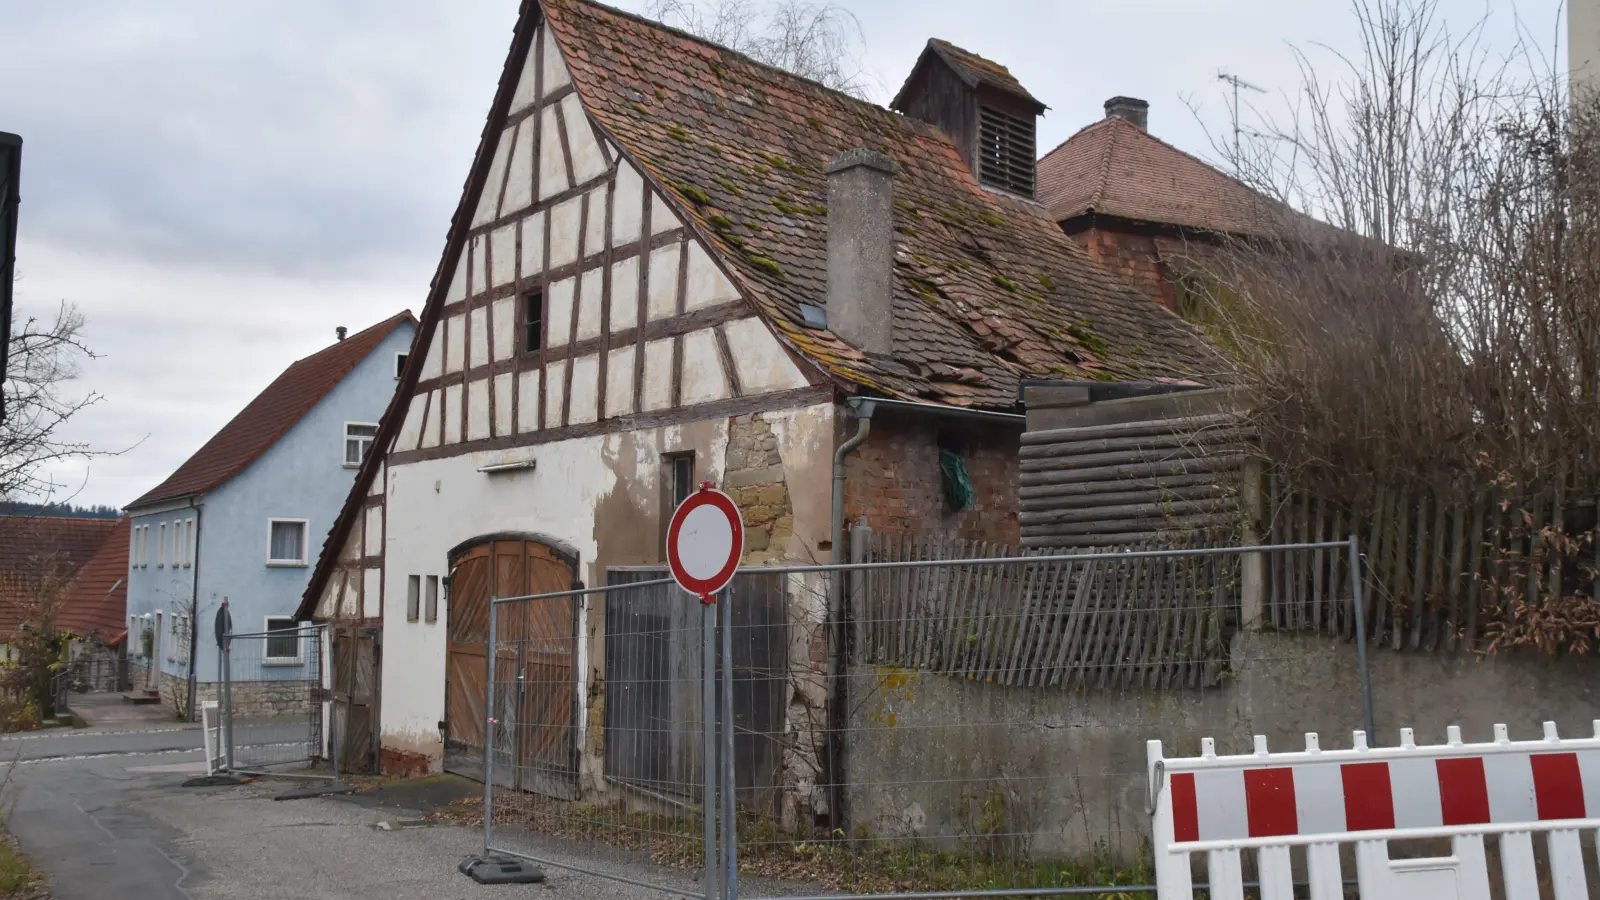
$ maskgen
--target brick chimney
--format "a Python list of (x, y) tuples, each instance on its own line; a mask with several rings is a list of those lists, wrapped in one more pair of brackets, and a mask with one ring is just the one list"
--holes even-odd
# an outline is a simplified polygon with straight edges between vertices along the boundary
[(1104, 107), (1107, 118), (1120, 118), (1128, 121), (1143, 130), (1148, 130), (1148, 116), (1149, 104), (1146, 100), (1122, 96), (1117, 96), (1105, 101)]
[(894, 248), (892, 190), (895, 165), (886, 155), (860, 147), (836, 156), (827, 167), (827, 289), (826, 304), (830, 331), (865, 353), (887, 355), (891, 351)]

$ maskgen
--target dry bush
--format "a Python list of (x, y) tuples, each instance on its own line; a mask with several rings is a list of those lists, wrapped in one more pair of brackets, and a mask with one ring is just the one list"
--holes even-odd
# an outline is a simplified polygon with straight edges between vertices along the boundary
[(1523, 644), (1584, 652), (1600, 637), (1592, 505), (1600, 490), (1600, 94), (1570, 95), (1537, 54), (1523, 46), (1505, 60), (1490, 57), (1476, 28), (1456, 37), (1440, 19), (1436, 0), (1357, 0), (1353, 6), (1363, 40), (1358, 55), (1335, 57), (1328, 73), (1302, 55), (1303, 86), (1280, 121), (1265, 115), (1232, 160), (1245, 179), (1283, 204), (1266, 236), (1236, 237), (1191, 258), (1208, 329), (1234, 354), (1266, 459), (1300, 491), (1335, 500), (1357, 517), (1370, 517), (1384, 496), (1426, 495), (1445, 506), (1493, 505), (1505, 522), (1490, 535), (1494, 567), (1476, 575), (1491, 583), (1496, 646)]

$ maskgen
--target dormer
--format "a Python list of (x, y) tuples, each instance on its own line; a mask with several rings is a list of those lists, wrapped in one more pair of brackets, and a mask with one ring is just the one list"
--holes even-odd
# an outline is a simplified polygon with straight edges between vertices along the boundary
[(988, 188), (1029, 199), (1035, 198), (1036, 120), (1048, 107), (1029, 94), (1004, 66), (938, 39), (930, 40), (890, 108), (936, 126), (951, 137), (980, 184)]

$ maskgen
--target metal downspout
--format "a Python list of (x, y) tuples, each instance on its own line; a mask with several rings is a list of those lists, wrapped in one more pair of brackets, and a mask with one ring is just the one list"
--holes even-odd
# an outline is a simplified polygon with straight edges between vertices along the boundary
[(200, 551), (203, 511), (202, 506), (195, 504), (195, 525), (192, 552), (192, 577), (189, 634), (186, 717), (188, 722), (196, 722), (197, 694), (196, 662), (198, 653), (198, 629), (199, 613), (201, 608), (199, 588), (201, 559)]
[[(844, 610), (844, 572), (838, 572), (830, 578), (828, 605), (828, 650), (826, 664), (826, 689), (830, 739), (828, 743), (829, 813), (836, 827), (843, 827), (843, 736), (846, 723), (843, 714), (844, 697), (842, 672), (845, 649)], [(849, 562), (845, 539), (845, 460), (868, 438), (875, 404), (872, 400), (858, 400), (850, 403), (857, 418), (857, 433), (836, 449), (833, 466), (831, 552), (834, 563)]]

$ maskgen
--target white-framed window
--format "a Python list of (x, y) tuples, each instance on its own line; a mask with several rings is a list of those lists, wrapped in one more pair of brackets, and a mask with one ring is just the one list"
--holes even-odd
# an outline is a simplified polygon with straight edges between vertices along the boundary
[(409, 575), (407, 581), (407, 598), (406, 617), (408, 622), (415, 622), (419, 620), (420, 614), (421, 590), (421, 577), (417, 575)]
[(165, 566), (166, 558), (166, 549), (167, 527), (166, 523), (159, 524), (158, 538), (155, 550), (157, 568), (161, 568)]
[(187, 665), (189, 661), (193, 627), (192, 616), (184, 613), (181, 617), (182, 623), (178, 643), (178, 663)]
[(183, 520), (176, 520), (173, 522), (171, 556), (171, 564), (175, 569), (183, 563), (182, 555), (183, 539)]
[(439, 577), (435, 575), (428, 575), (426, 579), (425, 606), (425, 622), (432, 623), (437, 622), (439, 591)]
[(183, 557), (183, 564), (185, 568), (192, 567), (195, 555), (195, 518), (185, 519), (184, 526)]
[(308, 540), (308, 519), (271, 518), (269, 522), (267, 566), (307, 566)]
[(138, 550), (139, 536), (142, 530), (138, 525), (132, 528), (130, 535), (129, 558), (129, 568), (134, 569), (138, 568)]
[(175, 613), (168, 618), (169, 633), (165, 642), (165, 657), (168, 663), (175, 663), (177, 659), (177, 649), (179, 642), (181, 614)]
[(343, 463), (345, 467), (353, 468), (359, 466), (370, 448), (377, 432), (378, 425), (374, 423), (346, 422), (345, 427), (344, 456)]
[(265, 646), (263, 663), (270, 665), (297, 665), (302, 663), (300, 626), (293, 617), (265, 617), (264, 630), (269, 636), (265, 640)]
[(402, 377), (409, 358), (409, 351), (400, 351), (395, 354), (395, 363), (394, 378), (398, 380)]

